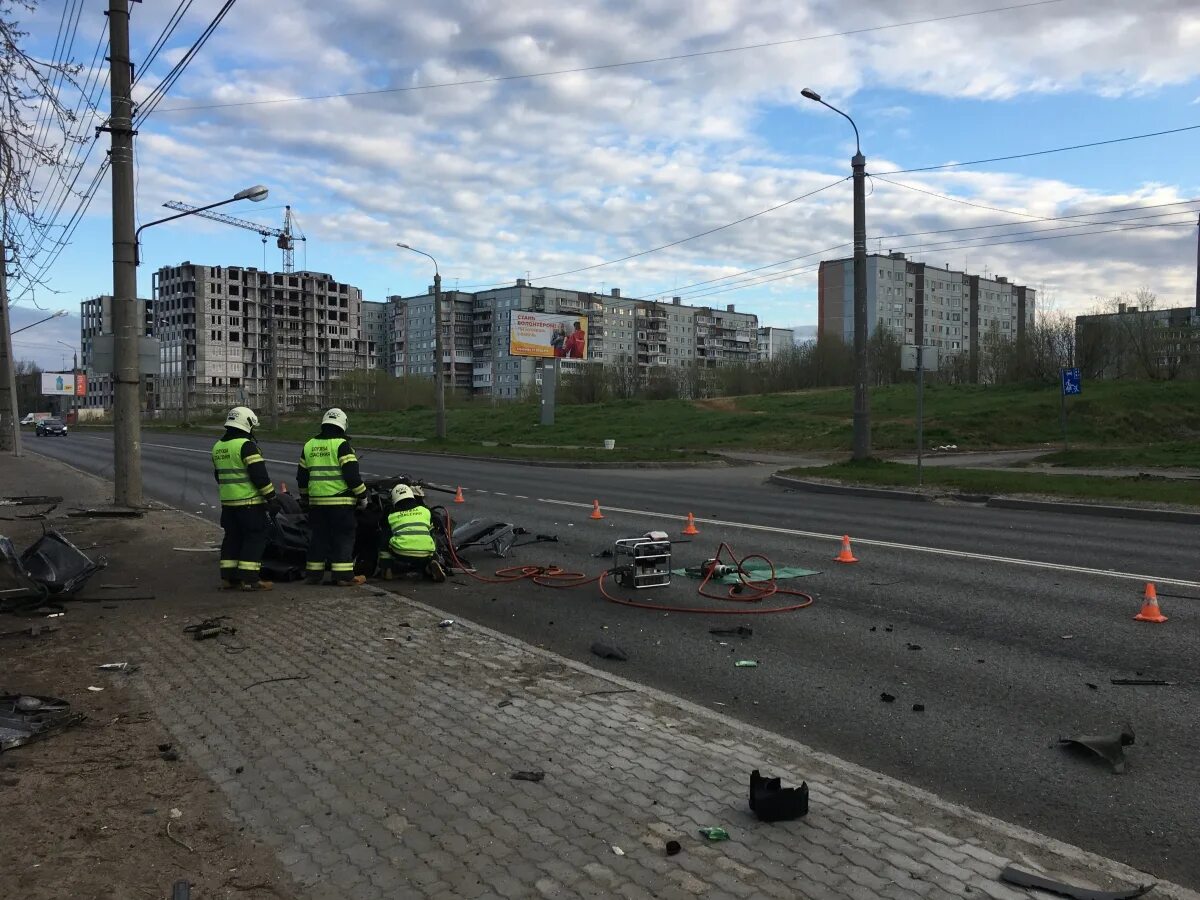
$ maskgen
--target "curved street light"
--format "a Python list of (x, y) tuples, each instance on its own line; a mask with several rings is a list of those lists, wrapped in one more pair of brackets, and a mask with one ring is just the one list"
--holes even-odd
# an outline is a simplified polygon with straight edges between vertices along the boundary
[[(397, 242), (396, 246), (429, 258), (435, 266), (434, 289), (435, 349), (436, 364), (434, 368), (435, 396), (435, 432), (438, 439), (442, 440), (446, 439), (446, 428), (443, 356), (443, 319), (441, 297), (441, 277), (436, 258), (426, 252), (401, 242)], [(451, 371), (454, 372), (455, 367), (453, 357), (451, 363)]]
[(862, 153), (859, 131), (855, 122), (848, 114), (823, 100), (817, 92), (807, 88), (801, 91), (802, 96), (827, 108), (844, 117), (852, 125), (856, 140), (856, 152), (851, 161), (853, 177), (853, 256), (854, 292), (853, 300), (855, 379), (853, 414), (853, 459), (860, 460), (868, 458), (871, 452), (870, 412), (868, 386), (869, 377), (867, 351), (868, 329), (867, 314), (865, 197), (865, 157)]
[(244, 200), (260, 202), (268, 197), (269, 189), (264, 185), (254, 185), (238, 192), (230, 198), (195, 209), (181, 212), (171, 216), (145, 223), (135, 230), (135, 265), (140, 265), (140, 233), (147, 228), (216, 208), (227, 204)]
[(30, 324), (14, 330), (10, 333), (14, 335), (23, 331), (52, 320), (58, 318), (68, 315), (67, 309), (60, 309), (49, 316), (36, 322)]

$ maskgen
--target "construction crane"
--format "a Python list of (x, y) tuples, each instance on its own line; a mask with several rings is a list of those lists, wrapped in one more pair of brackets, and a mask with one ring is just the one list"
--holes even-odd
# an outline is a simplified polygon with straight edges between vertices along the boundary
[(306, 236), (298, 232), (290, 205), (285, 206), (283, 229), (269, 227), (214, 211), (203, 211), (194, 206), (177, 201), (170, 201), (163, 204), (164, 207), (184, 212), (192, 212), (201, 217), (256, 232), (261, 235), (265, 244), (268, 237), (276, 237), (276, 246), (282, 251), (283, 271), (288, 274), (295, 272), (294, 257), (295, 240), (306, 241)]

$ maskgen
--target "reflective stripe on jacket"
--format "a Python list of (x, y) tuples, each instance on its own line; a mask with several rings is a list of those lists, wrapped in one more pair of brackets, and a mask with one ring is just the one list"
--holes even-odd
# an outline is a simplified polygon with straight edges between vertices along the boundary
[(311, 505), (354, 505), (356, 501), (342, 473), (342, 465), (357, 460), (352, 451), (337, 457), (339, 447), (346, 442), (344, 437), (323, 438), (316, 436), (305, 443), (300, 466), (308, 472), (307, 495)]
[(249, 473), (249, 465), (263, 461), (263, 457), (256, 451), (244, 459), (242, 455), (244, 446), (250, 441), (246, 438), (236, 438), (228, 440), (222, 439), (215, 444), (212, 451), (212, 460), (218, 483), (220, 500), (223, 506), (246, 506), (266, 503), (265, 496), (254, 484)]
[(431, 530), (432, 520), (430, 510), (423, 506), (417, 506), (411, 509), (395, 511), (388, 516), (388, 523), (390, 534), (389, 546), (392, 552), (398, 556), (422, 558), (433, 557), (435, 550), (435, 545)]

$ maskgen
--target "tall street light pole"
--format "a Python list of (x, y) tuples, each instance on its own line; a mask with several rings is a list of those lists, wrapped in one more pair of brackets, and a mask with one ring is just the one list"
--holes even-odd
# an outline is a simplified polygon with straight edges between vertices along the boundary
[(801, 92), (804, 97), (829, 108), (850, 122), (856, 136), (856, 152), (851, 161), (853, 177), (853, 214), (854, 340), (855, 380), (853, 416), (853, 443), (852, 458), (856, 460), (867, 459), (871, 454), (870, 413), (868, 388), (869, 370), (867, 351), (868, 330), (867, 313), (865, 195), (865, 157), (862, 153), (859, 132), (854, 121), (848, 114), (824, 101), (818, 93), (806, 88)]
[(435, 394), (435, 423), (436, 437), (441, 440), (446, 439), (445, 393), (443, 361), (443, 321), (440, 271), (436, 259), (430, 254), (404, 243), (397, 243), (398, 247), (425, 256), (433, 262), (435, 267), (434, 290), (435, 346), (436, 364), (434, 368)]

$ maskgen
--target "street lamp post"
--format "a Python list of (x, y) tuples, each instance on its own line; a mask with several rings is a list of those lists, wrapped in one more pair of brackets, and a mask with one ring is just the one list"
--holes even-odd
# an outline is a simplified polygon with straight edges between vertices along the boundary
[(444, 440), (446, 436), (445, 398), (443, 360), (443, 321), (440, 272), (436, 259), (430, 254), (404, 243), (397, 243), (398, 247), (427, 257), (434, 263), (435, 269), (434, 286), (435, 350), (436, 364), (434, 368), (435, 394), (435, 427), (437, 439)]
[(802, 90), (802, 96), (829, 108), (849, 121), (854, 131), (856, 140), (856, 152), (851, 161), (853, 177), (853, 214), (854, 338), (855, 378), (853, 417), (853, 460), (867, 459), (871, 453), (870, 414), (868, 387), (869, 371), (867, 352), (868, 329), (867, 312), (865, 198), (865, 157), (862, 153), (859, 132), (854, 121), (848, 114), (824, 101), (818, 93), (806, 88)]
[(10, 333), (14, 335), (49, 321), (53, 319), (63, 317), (68, 315), (68, 310), (62, 309), (45, 318), (38, 321), (14, 330)]
[[(136, 269), (140, 264), (140, 233), (147, 228), (240, 200), (260, 201), (268, 197), (268, 189), (260, 184), (247, 188), (225, 200), (143, 224), (132, 232), (132, 241), (125, 240), (133, 225), (133, 188), (130, 171), (120, 170), (122, 175), (118, 185), (118, 169), (114, 166), (114, 280), (113, 303), (114, 338), (114, 503), (119, 506), (138, 507), (142, 505), (142, 485), (139, 435), (141, 426), (141, 379), (138, 363), (138, 346), (145, 327), (136, 314), (137, 292)], [(128, 60), (127, 26), (121, 46), (113, 45), (113, 60)], [(114, 74), (114, 98), (120, 93), (128, 103), (128, 77), (121, 71), (122, 90), (118, 92)], [(187, 375), (185, 358), (183, 375), (185, 393)], [(132, 129), (125, 136), (131, 145)], [(114, 129), (114, 149), (116, 144), (118, 129)], [(123, 69), (114, 63), (113, 72)]]
[(78, 425), (77, 410), (77, 401), (78, 375), (78, 352), (75, 346), (62, 341), (55, 341), (67, 348), (72, 350), (72, 357), (73, 361), (72, 370), (72, 391), (70, 405), (70, 412), (76, 414), (76, 420), (73, 424)]

